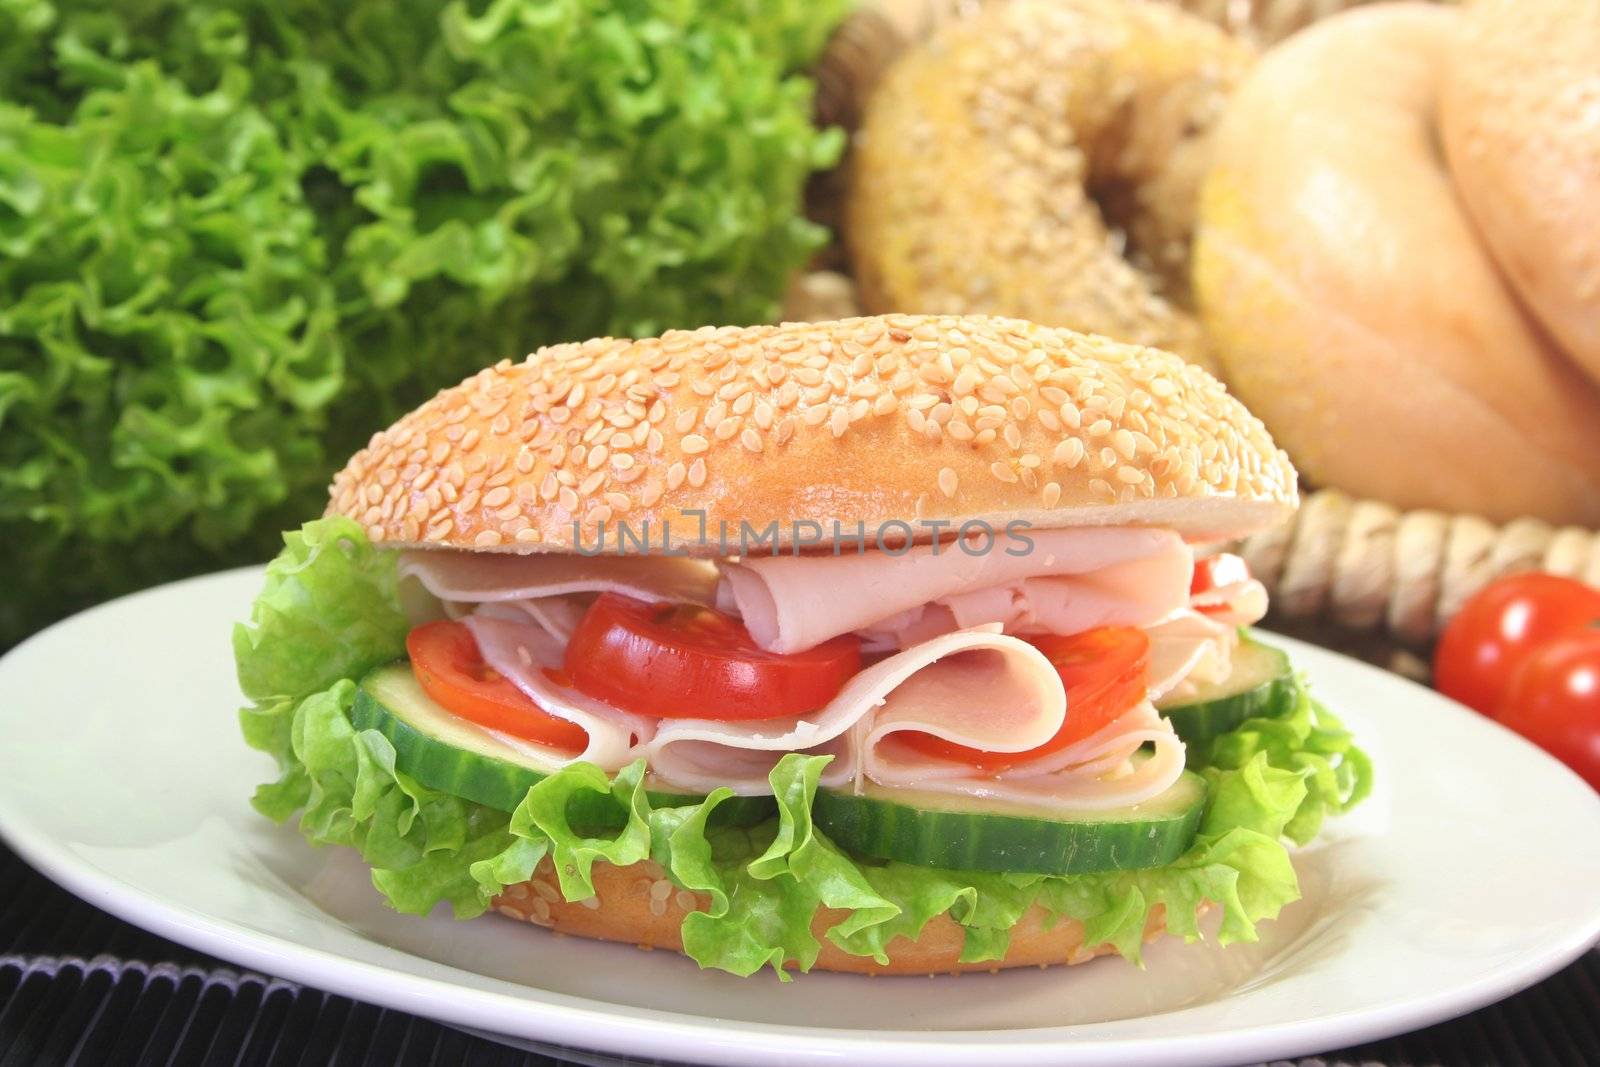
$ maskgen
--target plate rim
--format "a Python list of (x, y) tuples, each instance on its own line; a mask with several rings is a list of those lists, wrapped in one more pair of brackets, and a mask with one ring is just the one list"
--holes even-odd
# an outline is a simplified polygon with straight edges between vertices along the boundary
[[(464, 986), (446, 978), (395, 970), (199, 912), (131, 884), (78, 857), (28, 819), (0, 785), (0, 838), (34, 869), (90, 904), (145, 930), (235, 964), (343, 996), (517, 1040), (521, 1037), (624, 1055), (675, 1053), (647, 1047), (670, 1036), (675, 1049), (692, 1048), (695, 1063), (740, 1064), (757, 1054), (774, 1063), (837, 1063), (890, 1043), (907, 1062), (946, 1064), (969, 1063), (972, 1047), (982, 1044), (985, 1061), (1000, 1067), (1116, 1061), (1128, 1065), (1221, 1064), (1312, 1054), (1414, 1030), (1463, 1015), (1523, 990), (1573, 962), (1600, 941), (1600, 905), (1585, 926), (1574, 925), (1545, 950), (1467, 984), (1432, 990), (1373, 1008), (1283, 1021), (1270, 1026), (1193, 1035), (1176, 1034), (1099, 1038), (1092, 1033), (1107, 1023), (1084, 1023), (1019, 1030), (862, 1030), (724, 1019), (711, 1015), (613, 1005), (535, 987), (536, 998)], [(191, 577), (129, 594), (83, 610), (27, 638), (0, 658), (0, 672), (43, 638), (94, 615), (187, 586), (224, 581), (263, 571), (258, 564)], [(1329, 649), (1263, 629), (1292, 651), (1336, 658), (1356, 671), (1454, 703), (1417, 683)], [(1590, 787), (1566, 766), (1500, 724), (1482, 720), (1585, 789)], [(509, 1012), (525, 1024), (510, 1031), (503, 1025)], [(1177, 1009), (1165, 1015), (1206, 1010), (1203, 1006)], [(428, 960), (431, 966), (460, 971), (455, 965)]]

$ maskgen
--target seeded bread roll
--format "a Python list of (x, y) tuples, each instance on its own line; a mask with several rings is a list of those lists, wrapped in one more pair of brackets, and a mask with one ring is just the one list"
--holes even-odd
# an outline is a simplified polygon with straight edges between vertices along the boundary
[(1189, 311), (1189, 247), (1199, 184), (1210, 159), (1209, 134), (1233, 86), (1249, 67), (1252, 49), (1172, 4), (1133, 0), (1019, 0), (973, 7), (968, 17), (953, 18), (895, 62), (868, 96), (852, 149), (843, 231), (867, 311), (993, 311), (1167, 348), (1214, 370), (1205, 336)]
[[(682, 919), (692, 911), (707, 910), (710, 897), (675, 888), (660, 866), (648, 860), (622, 869), (602, 862), (591, 869), (596, 895), (583, 902), (567, 902), (561, 897), (548, 858), (529, 881), (508, 887), (493, 903), (494, 910), (505, 917), (529, 922), (575, 936), (634, 944), (641, 948), (682, 951)], [(1081, 963), (1113, 951), (1111, 945), (1085, 946), (1083, 924), (1068, 918), (1048, 925), (1045, 912), (1036, 906), (1013, 929), (1005, 958), (973, 963), (959, 961), (965, 930), (946, 914), (931, 919), (915, 941), (897, 937), (887, 946), (888, 964), (846, 953), (826, 939), (826, 931), (846, 916), (827, 907), (819, 910), (812, 929), (822, 947), (813, 969), (864, 974), (925, 974), (988, 971), (1014, 967)], [(1161, 908), (1153, 909), (1145, 937), (1148, 943), (1166, 931)]]
[(1449, 59), (1441, 87), (1439, 131), (1458, 195), (1503, 273), (1564, 351), (1595, 381), (1600, 383), (1600, 57), (1600, 4), (1592, 0), (1476, 0), (1463, 11), (1461, 43)]
[[(1444, 78), (1463, 43), (1464, 10), (1437, 4), (1391, 3), (1363, 6), (1321, 21), (1267, 53), (1240, 88), (1214, 135), (1215, 161), (1202, 190), (1194, 280), (1204, 320), (1232, 388), (1262, 416), (1312, 481), (1401, 507), (1473, 513), (1501, 523), (1528, 516), (1556, 524), (1600, 525), (1600, 388), (1555, 346), (1507, 282), (1507, 265), (1491, 256), (1441, 152), (1436, 119)], [(1586, 275), (1553, 250), (1538, 256), (1539, 269), (1582, 303), (1592, 323), (1600, 288), (1600, 262)], [(1577, 244), (1600, 208), (1547, 194)], [(1581, 187), (1584, 181), (1553, 166), (1540, 177), (1554, 187)], [(1542, 80), (1507, 97), (1515, 101), (1560, 95)], [(1548, 59), (1532, 53), (1524, 58), (1531, 70)], [(1530, 8), (1521, 4), (1510, 18), (1526, 20)], [(1501, 205), (1523, 202), (1497, 189)], [(1528, 127), (1544, 130), (1541, 118), (1528, 114)]]
[[(716, 554), (716, 523), (779, 524), (779, 542), (789, 544), (801, 520), (841, 526), (847, 536), (863, 522), (870, 538), (885, 522), (931, 520), (983, 519), (997, 529), (1016, 519), (1040, 528), (1121, 524), (1161, 525), (1197, 538), (1236, 537), (1281, 522), (1297, 504), (1295, 471), (1261, 425), (1215, 378), (1169, 353), (1007, 318), (894, 316), (674, 333), (640, 341), (605, 339), (543, 348), (519, 363), (502, 362), (443, 392), (374, 438), (332, 482), (330, 511), (360, 521), (376, 544), (510, 552), (570, 551), (578, 544), (615, 546), (617, 521), (648, 532), (655, 550), (669, 521), (671, 544), (694, 554)], [(703, 511), (713, 533), (706, 544), (690, 511)]]

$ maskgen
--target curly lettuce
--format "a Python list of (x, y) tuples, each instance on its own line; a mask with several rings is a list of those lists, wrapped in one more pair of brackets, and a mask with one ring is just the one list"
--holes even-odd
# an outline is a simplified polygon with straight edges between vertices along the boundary
[(0, 608), (0, 647), (87, 602), (159, 580), (263, 556), (282, 522), (315, 509), (335, 463), (406, 408), (491, 361), (558, 340), (772, 318), (786, 280), (824, 238), (799, 210), (806, 175), (836, 158), (841, 138), (810, 125), (811, 84), (800, 76), (847, 1), (499, 0), (349, 0), (0, 0), (0, 533), (17, 565)]
[[(253, 703), (240, 713), (246, 740), (277, 758), (281, 777), (257, 791), (255, 806), (280, 822), (299, 812), (299, 828), (311, 842), (354, 847), (372, 864), (374, 886), (401, 912), (425, 913), (444, 901), (460, 918), (481, 914), (504, 887), (525, 880), (548, 856), (567, 900), (592, 897), (594, 864), (628, 865), (652, 858), (677, 887), (704, 895), (710, 906), (685, 918), (684, 951), (701, 965), (742, 975), (812, 966), (822, 948), (814, 922), (821, 908), (840, 917), (821, 934), (842, 951), (884, 962), (896, 937), (915, 938), (930, 920), (945, 914), (964, 929), (963, 961), (1000, 960), (1019, 920), (1039, 908), (1047, 922), (1081, 921), (1089, 944), (1107, 944), (1137, 962), (1152, 911), (1162, 908), (1169, 931), (1190, 940), (1201, 936), (1195, 916), (1204, 902), (1221, 909), (1220, 943), (1256, 940), (1258, 926), (1300, 895), (1284, 839), (1303, 840), (1326, 816), (1356, 803), (1370, 786), (1370, 765), (1335, 722), (1305, 696), (1285, 720), (1254, 720), (1217, 740), (1208, 753), (1209, 806), (1188, 852), (1161, 868), (1060, 876), (951, 871), (856, 858), (841, 851), (811, 821), (811, 806), (827, 757), (789, 754), (771, 772), (778, 817), (751, 829), (716, 826), (711, 815), (732, 793), (720, 788), (698, 803), (657, 807), (645, 789), (642, 762), (610, 775), (586, 763), (569, 766), (534, 785), (513, 812), (496, 811), (422, 786), (396, 768), (394, 747), (380, 733), (351, 725), (356, 677), (402, 653), (406, 626), (395, 592), (394, 555), (370, 546), (358, 524), (329, 517), (287, 536), (251, 618), (233, 635), (241, 686)], [(603, 832), (568, 819), (578, 795), (616, 810)]]

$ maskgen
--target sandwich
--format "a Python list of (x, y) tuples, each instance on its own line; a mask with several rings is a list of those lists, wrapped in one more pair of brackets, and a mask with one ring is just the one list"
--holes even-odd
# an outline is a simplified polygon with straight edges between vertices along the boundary
[(1266, 591), (1221, 544), (1282, 522), (1297, 505), (1296, 473), (1261, 425), (1206, 372), (1164, 352), (1010, 319), (898, 316), (712, 330), (558, 345), (483, 370), (375, 435), (334, 479), (326, 515), (287, 535), (248, 622), (234, 631), (245, 740), (276, 758), (279, 776), (253, 796), (261, 813), (297, 824), (309, 841), (359, 849), (378, 892), (403, 913), (493, 914), (580, 936), (681, 951), (703, 966), (747, 976), (763, 969), (925, 974), (1079, 962), (1113, 951), (1133, 960), (1156, 935), (1247, 941), (1299, 893), (1290, 852), (1369, 790), (1370, 763), (1278, 649), (1249, 631), (1266, 611)]

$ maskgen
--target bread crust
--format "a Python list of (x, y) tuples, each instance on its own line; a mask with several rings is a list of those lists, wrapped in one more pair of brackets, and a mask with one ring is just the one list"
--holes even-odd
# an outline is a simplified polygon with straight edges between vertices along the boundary
[(1208, 134), (1231, 89), (1253, 60), (1251, 48), (1174, 4), (1129, 0), (1020, 0), (977, 7), (969, 16), (952, 18), (893, 64), (865, 100), (862, 125), (852, 147), (843, 231), (866, 310), (996, 311), (1170, 349), (1214, 370), (1204, 333), (1189, 312), (1189, 244), (1199, 183), (1209, 159)]
[[(530, 880), (509, 887), (493, 900), (493, 910), (508, 918), (530, 922), (564, 934), (682, 952), (681, 925), (689, 911), (708, 909), (710, 897), (675, 888), (659, 865), (648, 860), (623, 868), (600, 862), (591, 870), (596, 895), (585, 902), (566, 902), (560, 894), (549, 859), (545, 859)], [(1067, 917), (1050, 924), (1044, 910), (1035, 904), (1013, 928), (1008, 950), (1003, 959), (963, 963), (960, 958), (965, 929), (945, 914), (931, 919), (915, 941), (899, 936), (887, 945), (888, 964), (844, 952), (825, 937), (826, 931), (845, 917), (845, 912), (821, 907), (811, 927), (822, 947), (812, 970), (878, 975), (917, 975), (961, 973), (1027, 966), (1075, 965), (1115, 951), (1110, 945), (1085, 946), (1083, 924)], [(1147, 942), (1159, 938), (1166, 930), (1160, 906), (1152, 910), (1145, 937)]]
[(1506, 277), (1568, 355), (1600, 383), (1600, 138), (1600, 6), (1592, 0), (1478, 0), (1462, 9), (1462, 39), (1447, 65), (1441, 94), (1440, 132), (1458, 194)]
[(1214, 137), (1215, 162), (1202, 191), (1194, 283), (1204, 319), (1232, 388), (1265, 419), (1311, 481), (1399, 506), (1474, 513), (1500, 523), (1523, 517), (1583, 525), (1600, 524), (1600, 390), (1551, 343), (1522, 306), (1465, 213), (1439, 151), (1433, 120), (1449, 59), (1460, 48), (1464, 12), (1445, 4), (1397, 3), (1359, 7), (1319, 22), (1270, 51), (1241, 85)]
[(1197, 537), (1237, 536), (1281, 522), (1298, 502), (1294, 469), (1260, 424), (1215, 378), (1169, 353), (1017, 320), (983, 317), (893, 315), (828, 322), (676, 332), (645, 340), (602, 339), (541, 349), (520, 363), (502, 362), (441, 393), (378, 435), (334, 478), (329, 511), (358, 520), (377, 544), (514, 552), (569, 551), (580, 545), (617, 549), (617, 523), (649, 532), (651, 548), (721, 556), (717, 530), (776, 525), (780, 546), (812, 538), (802, 521), (819, 523), (822, 545), (865, 525), (870, 546), (880, 529), (892, 541), (927, 529), (923, 521), (984, 519), (998, 530), (1015, 519), (1040, 527), (1123, 524), (1164, 526)]

